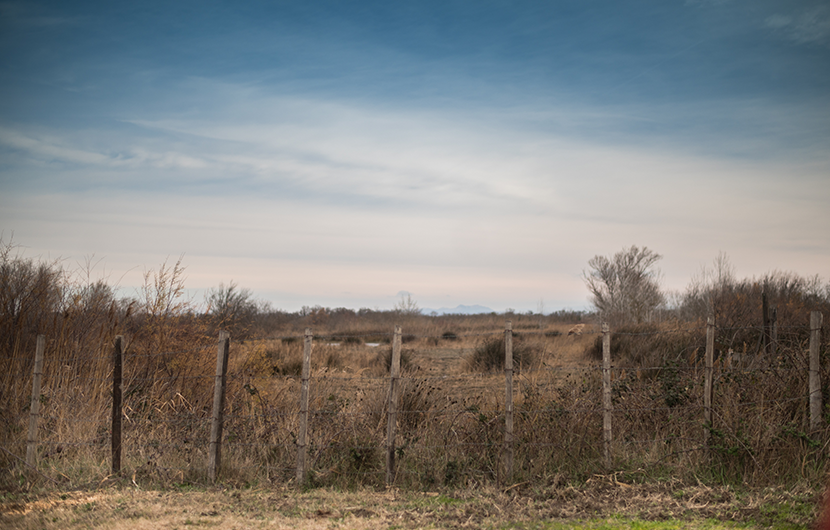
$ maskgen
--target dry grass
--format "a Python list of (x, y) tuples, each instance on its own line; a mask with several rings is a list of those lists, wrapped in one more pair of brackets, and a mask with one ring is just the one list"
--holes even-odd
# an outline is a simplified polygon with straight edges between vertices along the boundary
[(5, 528), (25, 529), (74, 528), (185, 528), (193, 526), (228, 528), (349, 528), (373, 530), (383, 528), (419, 529), (425, 528), (627, 528), (632, 526), (654, 528), (733, 528), (738, 524), (743, 528), (807, 528), (814, 519), (815, 495), (807, 489), (769, 489), (742, 493), (728, 487), (712, 487), (684, 484), (677, 481), (644, 485), (622, 483), (613, 476), (595, 476), (579, 488), (562, 483), (546, 487), (522, 487), (503, 490), (487, 487), (443, 493), (362, 489), (346, 492), (324, 489), (301, 492), (276, 486), (265, 489), (200, 489), (143, 490), (130, 486), (111, 486), (92, 491), (7, 498), (0, 501), (0, 524)]
[[(581, 335), (567, 335), (568, 324), (523, 332), (522, 340), (536, 351), (536, 365), (515, 375), (515, 468), (513, 478), (506, 477), (503, 457), (504, 379), (502, 374), (470, 372), (467, 367), (477, 345), (504, 332), (473, 326), (468, 316), (465, 330), (452, 339), (442, 339), (446, 326), (436, 327), (434, 336), (417, 335), (403, 346), (411, 362), (404, 375), (399, 412), (397, 486), (409, 489), (464, 488), (517, 483), (544, 485), (564, 479), (579, 482), (606, 471), (602, 458), (599, 372), (585, 353), (597, 337), (594, 329), (586, 327)], [(760, 486), (779, 483), (820, 482), (825, 464), (818, 442), (825, 434), (807, 435), (804, 427), (806, 402), (797, 400), (806, 384), (804, 373), (783, 368), (762, 373), (719, 369), (717, 420), (708, 452), (702, 445), (702, 371), (692, 354), (681, 364), (666, 364), (655, 370), (623, 370), (614, 373), (613, 466), (627, 478), (641, 483), (673, 477), (713, 484), (751, 484)], [(363, 341), (318, 337), (313, 344), (309, 431), (309, 485), (350, 487), (383, 486), (388, 378), (384, 354), (388, 345), (372, 346)], [(175, 358), (133, 363), (126, 387), (123, 470), (140, 487), (206, 484), (207, 444), (210, 422), (215, 345), (188, 352), (190, 363)], [(280, 339), (248, 340), (231, 346), (221, 482), (236, 486), (292, 483), (295, 472), (299, 403), (299, 368), (303, 341)], [(109, 454), (106, 362), (102, 361), (86, 385), (71, 364), (45, 385), (40, 472), (64, 486), (94, 485), (107, 478)], [(52, 484), (13, 461), (4, 485), (8, 490), (36, 488)], [(6, 446), (18, 454), (25, 454), (25, 414), (19, 415), (17, 434)]]
[[(613, 381), (612, 470), (606, 469), (602, 453), (600, 371), (587, 352), (599, 334), (589, 323), (579, 322), (581, 334), (568, 335), (574, 324), (536, 315), (509, 315), (519, 343), (533, 351), (533, 362), (518, 367), (514, 379), (515, 463), (513, 477), (506, 476), (504, 452), (504, 378), (500, 371), (469, 371), (471, 357), (484, 343), (503, 337), (506, 315), (428, 317), (379, 312), (317, 311), (280, 322), (261, 336), (231, 343), (220, 483), (236, 486), (291, 484), (295, 475), (303, 330), (310, 325), (315, 333), (310, 394), (308, 484), (315, 487), (384, 487), (389, 343), (395, 323), (404, 330), (404, 357), (409, 361), (402, 379), (395, 486), (411, 490), (464, 489), (525, 484), (543, 488), (558, 482), (579, 483), (614, 470), (627, 482), (647, 483), (672, 478), (707, 484), (821, 484), (827, 464), (828, 427), (812, 433), (807, 427), (807, 388), (803, 330), (780, 330), (783, 338), (776, 358), (750, 365), (717, 365), (715, 423), (709, 430), (711, 445), (703, 446), (701, 345), (704, 337), (698, 323), (672, 322), (620, 336)], [(12, 300), (16, 318), (0, 315), (0, 354), (9, 368), (0, 375), (0, 489), (13, 492), (92, 487), (108, 480), (110, 451), (111, 347), (115, 334), (125, 336), (123, 476), (137, 487), (207, 484), (206, 469), (218, 332), (185, 299), (180, 263), (148, 273), (140, 298), (128, 304), (115, 300), (103, 283), (66, 283), (52, 266), (9, 260), (0, 243), (0, 303)], [(43, 331), (48, 335), (39, 430), (39, 475), (20, 463), (25, 452), (34, 337)]]

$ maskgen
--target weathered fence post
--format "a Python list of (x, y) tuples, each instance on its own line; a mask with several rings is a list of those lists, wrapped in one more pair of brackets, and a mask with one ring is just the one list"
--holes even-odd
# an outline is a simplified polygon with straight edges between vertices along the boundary
[(26, 464), (34, 468), (37, 464), (38, 423), (40, 406), (40, 394), (43, 365), (43, 360), (45, 348), (45, 335), (38, 335), (37, 338), (35, 358), (33, 373), (33, 387), (30, 405), (30, 418), (27, 443), (26, 460)]
[(504, 439), (505, 461), (505, 483), (512, 483), (514, 463), (514, 416), (513, 393), (513, 340), (512, 321), (507, 321), (505, 328), (505, 336), (504, 340), (505, 346), (505, 380), (506, 384), (505, 391), (505, 435)]
[(604, 459), (606, 468), (610, 469), (612, 464), (611, 451), (612, 432), (611, 428), (612, 412), (611, 377), (611, 339), (609, 327), (607, 323), (602, 323), (602, 335), (603, 333), (602, 342), (603, 359), (602, 370), (603, 392), (603, 430), (604, 452)]
[(386, 485), (392, 485), (395, 477), (395, 444), (397, 420), (397, 407), (399, 395), (400, 362), (401, 352), (401, 326), (395, 325), (392, 346), (392, 353), (390, 369), (390, 388), (388, 406), (387, 443), (386, 466)]
[(304, 343), (303, 362), (301, 376), (301, 390), (299, 426), (299, 430), (297, 444), (298, 445), (296, 479), (298, 487), (302, 487), (305, 482), (305, 473), (307, 446), (308, 412), (309, 402), (309, 392), (310, 360), (312, 347), (313, 335), (310, 328), (306, 328), (304, 335)]
[(223, 425), (224, 402), (230, 339), (227, 332), (221, 330), (219, 337), (214, 392), (213, 412), (209, 450), (208, 473), (210, 482), (215, 482), (221, 463), (221, 444)]
[(713, 377), (714, 355), (714, 338), (715, 332), (714, 317), (710, 315), (707, 319), (705, 355), (704, 384), (704, 444), (708, 444), (712, 426)]
[(116, 336), (114, 341), (113, 354), (112, 406), (111, 439), (112, 467), (112, 475), (119, 475), (121, 470), (122, 440), (122, 371), (123, 367), (122, 344), (122, 336)]
[(810, 400), (810, 427), (813, 432), (817, 430), (821, 424), (822, 398), (820, 374), (820, 357), (819, 353), (820, 339), (820, 331), (822, 326), (823, 314), (818, 311), (812, 311), (810, 321), (810, 341), (809, 345), (810, 351), (809, 384)]
[(768, 297), (766, 289), (762, 293), (762, 319), (763, 333), (762, 337), (763, 343), (763, 356), (768, 357), (770, 353), (770, 349), (772, 334), (772, 326), (770, 314), (770, 308), (768, 300)]

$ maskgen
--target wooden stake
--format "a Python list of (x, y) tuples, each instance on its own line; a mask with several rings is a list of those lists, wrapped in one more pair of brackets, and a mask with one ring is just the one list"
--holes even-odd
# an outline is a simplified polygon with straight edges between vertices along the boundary
[(33, 387), (30, 405), (30, 418), (27, 442), (26, 462), (31, 468), (36, 468), (37, 462), (38, 425), (40, 405), (40, 395), (44, 353), (45, 349), (45, 335), (38, 335), (37, 338), (35, 358), (33, 372)]
[(213, 412), (209, 452), (208, 471), (209, 479), (213, 484), (216, 480), (221, 463), (221, 444), (223, 425), (224, 402), (230, 339), (227, 332), (221, 331), (219, 337), (214, 392)]
[(812, 433), (821, 427), (822, 420), (821, 416), (822, 408), (822, 398), (820, 374), (820, 334), (823, 318), (823, 314), (818, 311), (811, 312), (810, 327), (811, 331), (809, 344), (810, 350), (809, 385), (810, 399), (810, 426)]
[(505, 483), (511, 483), (513, 478), (514, 458), (514, 415), (513, 392), (513, 360), (512, 321), (507, 321), (505, 328), (505, 378), (506, 382), (505, 397), (505, 432), (504, 445), (506, 463), (505, 478)]
[(307, 440), (308, 418), (310, 366), (310, 360), (312, 347), (313, 335), (310, 328), (306, 328), (304, 336), (304, 344), (303, 363), (301, 375), (300, 422), (299, 428), (296, 478), (298, 487), (302, 487), (305, 482), (305, 471), (307, 451)]
[(603, 380), (603, 429), (604, 455), (605, 465), (607, 469), (611, 469), (612, 459), (611, 450), (612, 432), (611, 428), (612, 412), (611, 377), (611, 339), (609, 327), (607, 323), (602, 323), (602, 332), (603, 336), (602, 340), (603, 358), (602, 372)]
[(764, 357), (768, 357), (770, 352), (771, 334), (771, 327), (770, 308), (767, 294), (765, 290), (762, 294), (762, 314), (763, 336), (762, 334), (763, 342), (763, 353)]
[(386, 466), (386, 483), (389, 487), (393, 484), (395, 476), (395, 444), (397, 420), (397, 406), (399, 398), (399, 384), (400, 368), (401, 346), (402, 340), (401, 327), (396, 325), (394, 329), (392, 348), (392, 355), (390, 369), (390, 388), (388, 406), (387, 443)]
[(123, 366), (122, 347), (122, 336), (116, 336), (113, 349), (113, 373), (112, 402), (112, 414), (111, 431), (112, 475), (119, 475), (121, 470), (122, 440), (122, 370)]
[(713, 377), (714, 355), (714, 338), (715, 332), (714, 317), (710, 315), (707, 320), (705, 359), (704, 382), (704, 444), (708, 444), (710, 436), (710, 431), (713, 425), (712, 405), (713, 399)]

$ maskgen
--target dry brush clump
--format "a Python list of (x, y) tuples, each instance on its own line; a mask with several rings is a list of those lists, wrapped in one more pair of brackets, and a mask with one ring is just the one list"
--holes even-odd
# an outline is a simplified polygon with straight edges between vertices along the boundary
[[(701, 341), (703, 328), (698, 325), (672, 321), (660, 324), (648, 323), (622, 326), (611, 330), (610, 350), (611, 358), (615, 366), (619, 367), (656, 369), (664, 366), (668, 363), (686, 362), (696, 350), (703, 351), (701, 347), (706, 343)], [(585, 352), (591, 360), (601, 361), (603, 357), (602, 345), (603, 335), (597, 333), (591, 345)]]
[[(718, 338), (715, 350), (713, 423), (709, 426), (703, 423), (703, 404), (705, 328), (673, 322), (660, 325), (649, 325), (620, 329), (611, 339), (614, 444), (619, 465), (638, 466), (669, 474), (693, 472), (709, 481), (766, 485), (782, 481), (819, 480), (827, 463), (820, 451), (828, 436), (826, 428), (811, 433), (809, 426), (807, 339), (803, 328), (793, 331), (801, 340), (779, 341), (774, 352), (737, 353), (722, 347)], [(585, 353), (592, 359), (602, 358), (600, 336)], [(717, 329), (716, 337), (736, 331)], [(826, 346), (822, 346), (821, 356), (826, 359)], [(822, 367), (823, 381), (829, 375)], [(706, 433), (709, 441), (703, 444)]]
[[(91, 270), (71, 273), (58, 262), (41, 262), (20, 257), (9, 243), (0, 250), (0, 303), (0, 324), (6, 340), (0, 347), (0, 357), (8, 368), (2, 376), (3, 391), (0, 395), (0, 442), (8, 452), (0, 456), (0, 465), (12, 472), (3, 475), (7, 480), (26, 470), (10, 454), (25, 454), (36, 335), (46, 336), (40, 401), (39, 442), (41, 466), (57, 475), (83, 481), (83, 477), (100, 476), (109, 453), (109, 422), (111, 405), (113, 344), (116, 335), (122, 335), (124, 367), (122, 386), (125, 436), (139, 437), (143, 446), (161, 447), (180, 437), (182, 429), (158, 429), (157, 424), (174, 425), (184, 413), (189, 421), (204, 416), (210, 397), (211, 382), (204, 377), (212, 362), (215, 367), (215, 339), (205, 335), (203, 326), (184, 297), (182, 263), (147, 272), (143, 289), (135, 300), (116, 299), (115, 289), (101, 280), (91, 281)], [(169, 411), (178, 398), (188, 402), (188, 411), (174, 416)], [(145, 448), (137, 452), (144, 458)]]
[[(505, 337), (500, 335), (481, 340), (467, 360), (467, 370), (489, 372), (504, 369), (506, 352)], [(526, 337), (513, 332), (512, 339), (512, 353), (514, 368), (519, 371), (535, 368), (540, 356), (536, 343)]]

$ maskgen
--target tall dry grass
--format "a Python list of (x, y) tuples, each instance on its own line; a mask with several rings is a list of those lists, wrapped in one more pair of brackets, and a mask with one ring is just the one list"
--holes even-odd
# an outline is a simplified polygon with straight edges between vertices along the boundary
[[(311, 326), (315, 334), (310, 399), (309, 484), (345, 487), (364, 485), (383, 486), (388, 376), (386, 353), (395, 323), (403, 326), (408, 365), (403, 375), (399, 413), (396, 485), (418, 489), (466, 487), (493, 483), (560, 484), (612, 472), (622, 481), (674, 478), (702, 482), (758, 485), (823, 480), (828, 429), (808, 430), (805, 327), (782, 328), (776, 355), (760, 359), (750, 348), (726, 354), (735, 328), (719, 329), (723, 355), (716, 367), (714, 425), (702, 424), (702, 348), (705, 334), (699, 322), (670, 322), (615, 334), (614, 349), (612, 469), (606, 469), (603, 458), (600, 369), (590, 351), (599, 335), (589, 324), (580, 335), (567, 335), (571, 323), (536, 315), (429, 316), (316, 309), (284, 319), (231, 345), (220, 480), (231, 484), (278, 483), (293, 481), (299, 426), (299, 379), (303, 329)], [(2, 374), (0, 441), (0, 487), (13, 490), (56, 482), (73, 487), (96, 484), (109, 479), (109, 431), (112, 341), (117, 334), (125, 337), (123, 479), (140, 486), (205, 483), (217, 340), (215, 323), (198, 315), (184, 295), (184, 271), (180, 262), (148, 272), (141, 295), (130, 301), (117, 300), (106, 283), (86, 281), (63, 270), (60, 264), (19, 259), (8, 245), (0, 255), (2, 359), (9, 368)], [(504, 377), (499, 367), (489, 372), (468, 369), (477, 349), (503, 336), (506, 317), (512, 319), (518, 343), (528, 348), (533, 360), (515, 375), (515, 476), (504, 476)], [(41, 403), (39, 475), (31, 473), (19, 460), (25, 451), (34, 339), (40, 332), (48, 337)], [(711, 444), (703, 445), (703, 430), (709, 429)], [(747, 328), (748, 343), (758, 338)]]
[[(39, 424), (39, 463), (47, 475), (65, 481), (99, 480), (108, 468), (112, 383), (112, 352), (115, 335), (125, 337), (123, 388), (126, 431), (139, 433), (143, 444), (159, 445), (179, 438), (168, 427), (164, 436), (156, 436), (161, 424), (171, 424), (170, 408), (185, 395), (192, 408), (202, 415), (207, 408), (212, 381), (204, 376), (216, 357), (209, 347), (213, 340), (205, 335), (203, 323), (193, 315), (193, 308), (184, 297), (184, 270), (180, 261), (146, 273), (144, 287), (136, 300), (117, 300), (114, 289), (101, 280), (93, 281), (90, 269), (72, 272), (65, 269), (60, 261), (44, 262), (22, 258), (10, 242), (0, 242), (0, 328), (4, 340), (0, 348), (0, 357), (7, 368), (2, 372), (0, 399), (0, 442), (4, 449), (0, 458), (0, 466), (7, 471), (0, 480), (4, 487), (16, 487), (28, 480), (28, 472), (17, 455), (25, 455), (36, 335), (46, 336)], [(139, 454), (149, 453), (144, 447)]]

